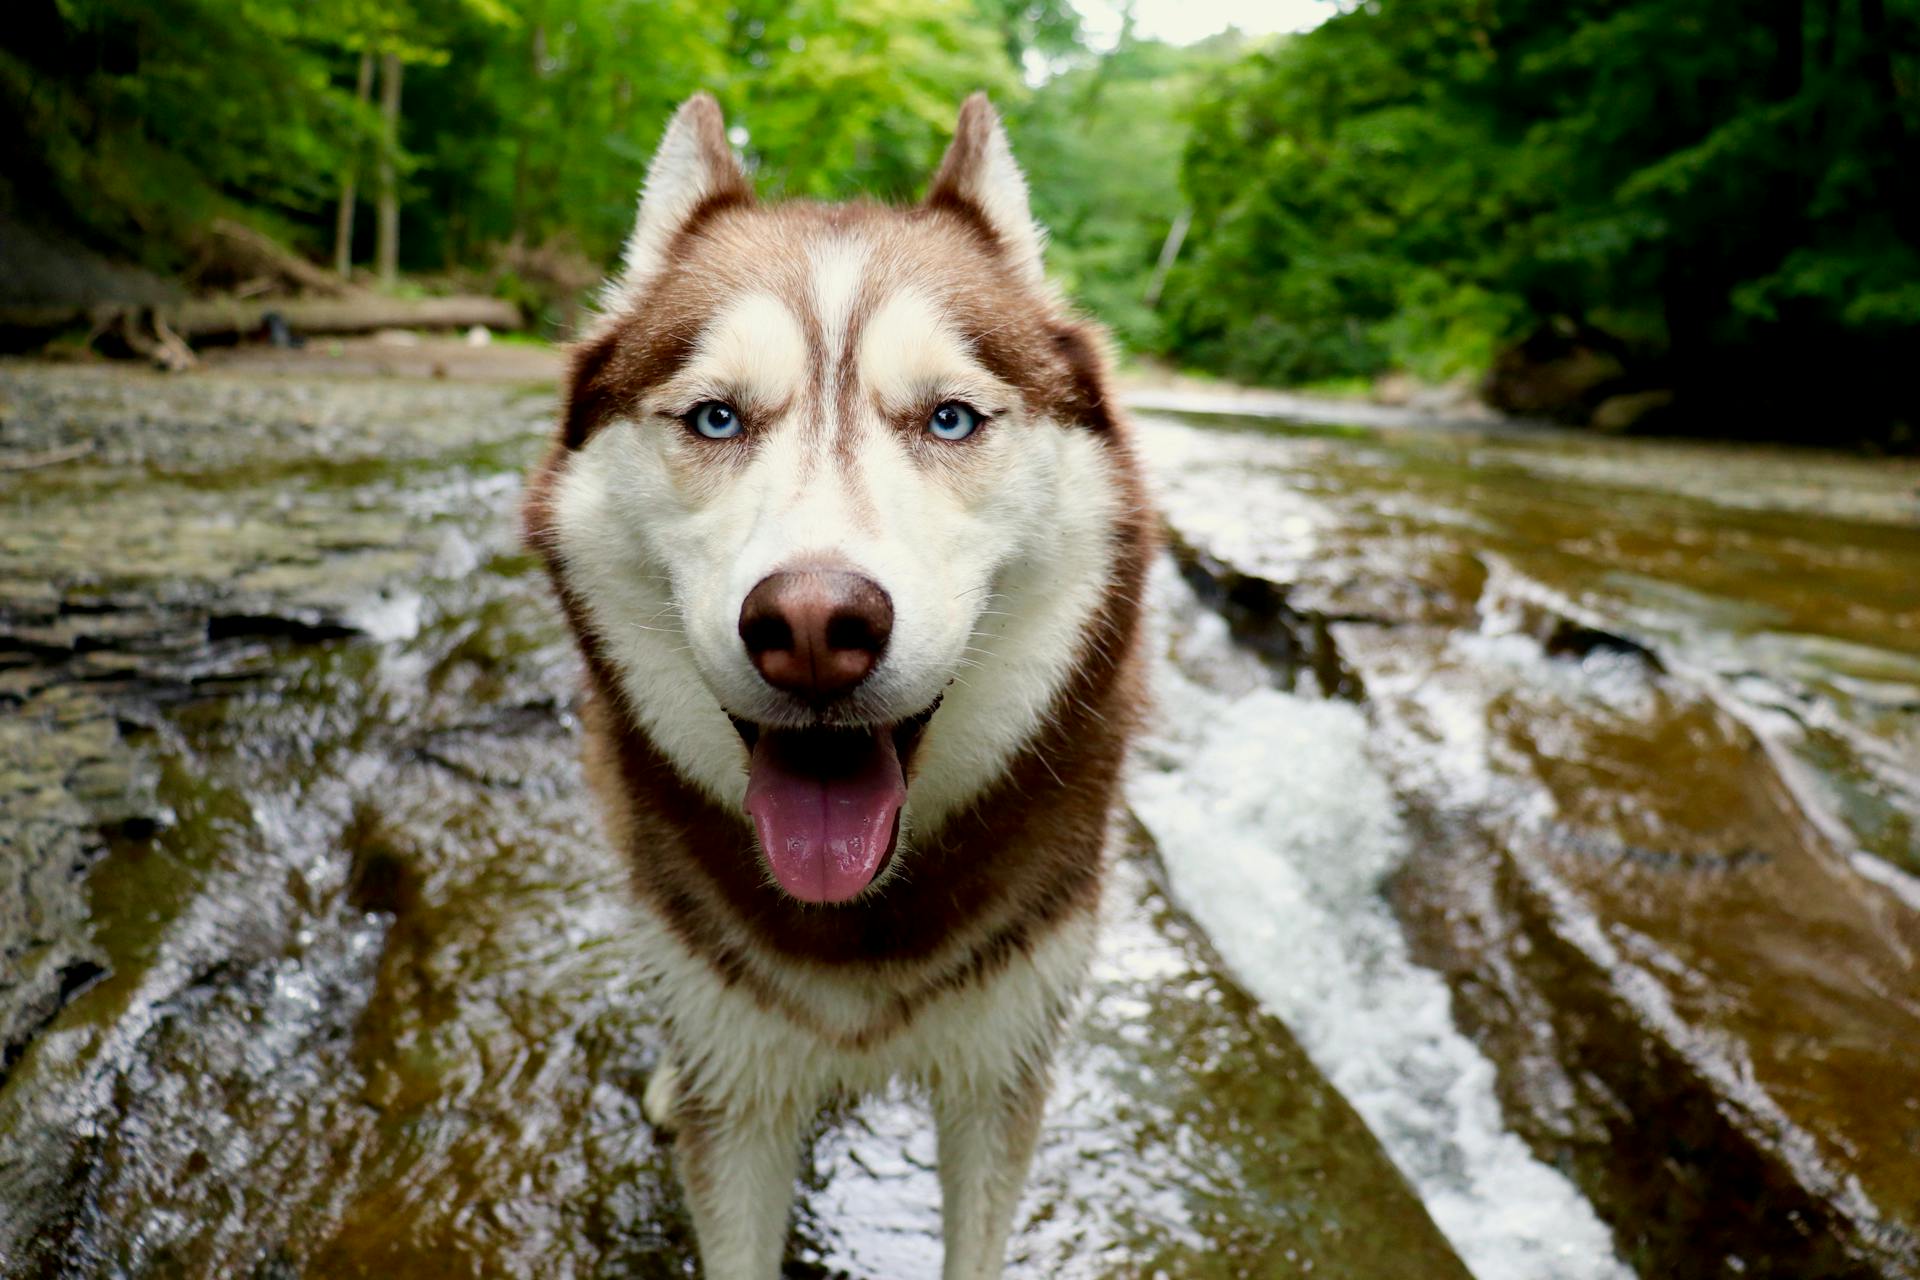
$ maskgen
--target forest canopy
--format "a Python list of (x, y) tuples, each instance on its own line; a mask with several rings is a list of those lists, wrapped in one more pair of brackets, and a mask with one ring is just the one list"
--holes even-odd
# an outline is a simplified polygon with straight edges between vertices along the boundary
[(1638, 389), (1672, 392), (1697, 430), (1818, 436), (1832, 416), (1916, 423), (1910, 366), (1920, 345), (1920, 2), (1896, 0), (1378, 0), (1303, 37), (1252, 53), (1212, 85), (1194, 109), (1183, 183), (1196, 208), (1192, 253), (1170, 283), (1163, 341), (1191, 360), (1247, 380), (1293, 382), (1408, 368), (1434, 378), (1488, 368), (1504, 350), (1516, 370), (1584, 352), (1599, 395)]
[[(326, 262), (344, 182), (361, 183), (348, 257), (365, 265), (375, 251), (369, 185), (382, 164), (395, 175), (399, 266), (414, 273), (466, 272), (535, 305), (605, 269), (627, 228), (639, 177), (671, 106), (696, 88), (715, 91), (763, 196), (912, 198), (938, 154), (962, 95), (986, 87), (1007, 114), (1063, 284), (1137, 353), (1253, 383), (1353, 383), (1393, 372), (1474, 382), (1505, 407), (1584, 420), (1625, 398), (1698, 431), (1903, 444), (1920, 416), (1904, 366), (1920, 346), (1920, 0), (1367, 0), (1304, 35), (1255, 42), (1230, 35), (1182, 48), (1122, 35), (1095, 46), (1070, 0), (67, 0), (18, 0), (0, 36), (0, 109), (8, 113), (0, 201), (12, 219), (55, 223), (164, 272), (186, 269), (209, 221), (234, 217)], [(380, 106), (390, 78), (398, 124), (389, 135)]]

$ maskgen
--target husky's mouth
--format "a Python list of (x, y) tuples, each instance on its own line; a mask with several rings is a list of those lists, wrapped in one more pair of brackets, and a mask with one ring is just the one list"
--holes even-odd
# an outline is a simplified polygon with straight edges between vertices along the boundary
[(785, 729), (764, 727), (734, 718), (734, 724), (751, 752), (746, 802), (764, 855), (777, 882), (790, 896), (812, 903), (845, 903), (861, 894), (889, 864), (897, 846), (907, 767), (938, 701), (924, 712), (890, 726)]

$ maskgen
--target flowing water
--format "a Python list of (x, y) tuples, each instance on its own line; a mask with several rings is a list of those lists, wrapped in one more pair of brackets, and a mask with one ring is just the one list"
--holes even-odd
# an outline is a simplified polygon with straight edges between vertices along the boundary
[[(1009, 1273), (1026, 1277), (1919, 1275), (1920, 853), (1920, 471), (1848, 460), (1384, 424), (1339, 428), (1156, 414), (1142, 424), (1174, 539), (1155, 584), (1160, 715), (1134, 773), (1101, 964), (1059, 1080)], [(572, 726), (576, 661), (513, 526), (518, 475), (541, 448), (551, 388), (284, 374), (156, 376), (9, 364), (0, 375), (0, 1211), (0, 1275), (692, 1275), (688, 1222), (637, 1098), (659, 1043), (625, 948), (623, 876), (582, 799)], [(788, 1275), (899, 1277), (938, 1269), (938, 1203), (931, 1135), (916, 1098), (867, 1100), (821, 1119), (801, 1191)]]

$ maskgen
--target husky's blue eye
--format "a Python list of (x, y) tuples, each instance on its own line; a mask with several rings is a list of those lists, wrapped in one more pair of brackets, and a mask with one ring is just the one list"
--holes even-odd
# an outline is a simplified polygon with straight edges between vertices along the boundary
[(742, 429), (738, 413), (731, 405), (718, 401), (708, 401), (699, 405), (690, 413), (688, 421), (701, 436), (711, 439), (727, 439), (739, 435)]
[(981, 416), (974, 410), (961, 402), (949, 401), (940, 405), (928, 419), (927, 430), (938, 439), (949, 441), (960, 441), (971, 435), (980, 426)]

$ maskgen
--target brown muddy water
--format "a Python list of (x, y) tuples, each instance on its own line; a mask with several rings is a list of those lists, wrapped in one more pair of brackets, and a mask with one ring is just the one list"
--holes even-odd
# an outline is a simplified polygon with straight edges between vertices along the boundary
[[(1351, 427), (1155, 414), (1144, 425), (1175, 539), (1159, 580), (1161, 718), (1136, 770), (1103, 959), (1056, 1092), (1008, 1272), (1021, 1277), (1920, 1276), (1920, 472), (1884, 463), (1391, 423)], [(571, 722), (576, 663), (512, 524), (519, 476), (547, 431), (551, 389), (264, 373), (162, 378), (128, 370), (0, 364), (0, 1235), (4, 1276), (693, 1275), (685, 1212), (637, 1099), (658, 1042), (625, 945), (623, 877), (582, 801)], [(886, 1278), (938, 1271), (938, 1200), (930, 1131), (911, 1096), (852, 1104), (821, 1120), (803, 1181), (787, 1274)]]

